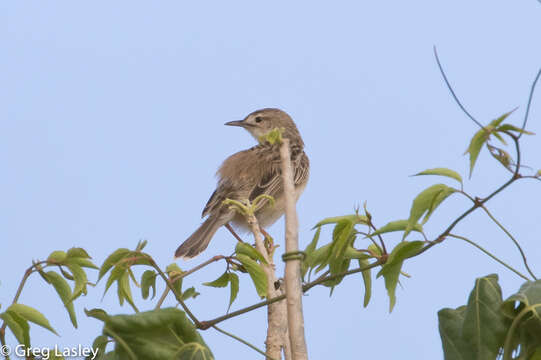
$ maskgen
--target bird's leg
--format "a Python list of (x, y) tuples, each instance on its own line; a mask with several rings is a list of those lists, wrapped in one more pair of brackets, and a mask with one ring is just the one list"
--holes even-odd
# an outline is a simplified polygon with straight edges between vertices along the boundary
[(231, 233), (239, 242), (244, 243), (244, 242), (240, 237), (234, 230), (230, 224), (229, 223), (229, 222), (225, 224), (225, 226)]

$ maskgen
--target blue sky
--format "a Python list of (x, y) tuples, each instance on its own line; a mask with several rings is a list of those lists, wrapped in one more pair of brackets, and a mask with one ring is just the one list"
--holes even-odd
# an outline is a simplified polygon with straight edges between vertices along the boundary
[[(214, 172), (225, 156), (253, 145), (253, 139), (240, 129), (222, 126), (224, 122), (238, 119), (260, 107), (279, 107), (290, 113), (302, 131), (312, 168), (310, 181), (298, 205), (301, 247), (313, 238), (312, 226), (324, 217), (346, 214), (366, 200), (377, 224), (408, 217), (411, 200), (420, 190), (442, 179), (408, 177), (418, 171), (443, 165), (466, 175), (468, 160), (463, 154), (476, 128), (454, 103), (437, 69), (431, 48), (436, 45), (450, 80), (464, 104), (483, 124), (519, 105), (509, 121), (521, 125), (530, 86), (541, 63), (541, 4), (536, 1), (456, 1), (450, 2), (419, 1), (355, 2), (287, 1), (191, 2), (94, 1), (4, 2), (0, 3), (0, 166), (0, 236), (4, 248), (0, 255), (0, 302), (3, 310), (9, 305), (24, 271), (34, 259), (43, 259), (53, 250), (84, 246), (99, 264), (117, 247), (134, 247), (139, 239), (149, 240), (148, 251), (164, 266), (171, 262), (174, 249), (200, 224), (200, 212), (215, 186)], [(315, 288), (304, 298), (307, 342), (312, 359), (340, 358), (431, 359), (442, 357), (436, 314), (440, 308), (464, 305), (476, 277), (498, 272), (505, 297), (517, 290), (522, 280), (466, 244), (451, 239), (407, 263), (404, 270), (413, 275), (397, 290), (398, 302), (392, 314), (388, 314), (388, 300), (381, 279), (375, 282), (371, 305), (362, 309), (363, 286), (359, 275), (350, 278), (329, 297), (327, 288)], [(80, 327), (74, 331), (55, 292), (37, 276), (30, 280), (19, 301), (41, 309), (62, 337), (33, 326), (31, 334), (35, 346), (89, 344), (101, 330), (99, 321), (85, 317), (82, 308), (102, 307), (113, 313), (130, 313), (130, 307), (119, 308), (114, 290), (101, 301), (103, 283), (76, 303)], [(541, 275), (539, 204), (541, 189), (538, 182), (521, 180), (487, 205), (521, 242), (536, 273)], [(457, 233), (473, 239), (522, 270), (519, 255), (509, 240), (479, 210), (457, 227)], [(191, 307), (204, 320), (226, 312), (228, 291), (197, 286), (222, 274), (223, 264), (214, 264), (185, 282), (202, 292)], [(482, 197), (508, 178), (506, 172), (484, 151), (465, 190)], [(265, 311), (261, 310), (223, 323), (223, 327), (263, 348)], [(243, 345), (210, 330), (202, 334), (218, 359), (230, 357), (245, 359), (259, 356)], [(470, 204), (457, 195), (440, 207), (425, 228), (433, 237)], [(215, 254), (232, 252), (235, 241), (221, 229), (202, 258), (178, 265), (186, 269)], [(523, 138), (524, 164), (541, 169), (541, 140), (539, 136)], [(528, 129), (541, 134), (541, 92), (539, 88), (534, 99)], [(235, 309), (258, 301), (248, 278), (244, 278)], [(269, 230), (279, 239), (284, 234), (281, 220)], [(142, 309), (150, 309), (153, 303), (136, 298)]]

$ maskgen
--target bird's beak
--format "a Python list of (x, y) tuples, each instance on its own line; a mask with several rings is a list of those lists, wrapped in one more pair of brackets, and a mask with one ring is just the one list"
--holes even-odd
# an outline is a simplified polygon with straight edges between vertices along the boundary
[(224, 124), (224, 125), (231, 126), (237, 126), (244, 127), (244, 125), (245, 125), (243, 120), (238, 120), (234, 121), (231, 121)]

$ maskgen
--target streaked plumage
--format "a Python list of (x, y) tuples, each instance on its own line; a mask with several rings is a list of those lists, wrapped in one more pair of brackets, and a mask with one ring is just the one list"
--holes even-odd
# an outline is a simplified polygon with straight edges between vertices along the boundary
[[(242, 200), (254, 200), (258, 195), (265, 194), (272, 196), (276, 202), (273, 207), (265, 200), (261, 202), (255, 214), (261, 227), (267, 227), (274, 223), (284, 212), (284, 201), (279, 148), (279, 144), (272, 145), (268, 142), (263, 142), (253, 147), (234, 154), (225, 160), (217, 172), (218, 180), (217, 188), (211, 196), (203, 210), (202, 217), (208, 216), (201, 226), (176, 250), (175, 257), (193, 258), (206, 249), (212, 237), (219, 228), (230, 221), (239, 228), (248, 229), (245, 218), (222, 204), (225, 199)], [(289, 138), (292, 164), (294, 171), (294, 181), (296, 188), (296, 196), (298, 200), (309, 178), (309, 160), (304, 151), (304, 144), (296, 126), (288, 114), (278, 109), (261, 109), (250, 114), (243, 120), (226, 123), (226, 125), (241, 126), (257, 139), (275, 128), (284, 128), (283, 137)]]

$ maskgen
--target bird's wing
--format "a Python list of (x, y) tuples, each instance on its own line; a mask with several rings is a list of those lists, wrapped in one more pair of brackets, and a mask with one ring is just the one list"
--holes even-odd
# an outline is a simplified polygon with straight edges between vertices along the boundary
[[(263, 194), (271, 196), (275, 199), (281, 195), (283, 191), (283, 187), (281, 175), (281, 164), (279, 158), (277, 161), (273, 161), (273, 165), (270, 167), (270, 171), (263, 175), (261, 179), (250, 194), (249, 199), (251, 202), (258, 196)], [(293, 163), (294, 173), (294, 185), (297, 186), (306, 182), (309, 175), (309, 160), (305, 153), (301, 153), (303, 154), (297, 158), (299, 159)], [(270, 201), (266, 199), (262, 199), (258, 205), (257, 210), (259, 210)]]
[(229, 193), (228, 188), (228, 183), (220, 182), (216, 190), (212, 194), (209, 199), (202, 213), (202, 218), (213, 212), (221, 206), (224, 200), (227, 200), (225, 195)]

